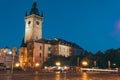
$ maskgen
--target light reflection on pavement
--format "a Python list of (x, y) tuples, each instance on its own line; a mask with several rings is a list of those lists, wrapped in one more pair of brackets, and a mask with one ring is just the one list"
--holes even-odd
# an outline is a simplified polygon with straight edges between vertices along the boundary
[(85, 73), (87, 72), (79, 73), (75, 74), (77, 73), (61, 73), (57, 72), (57, 73), (52, 74), (54, 73), (43, 73), (35, 75), (23, 75), (25, 74), (15, 75), (16, 74), (12, 75), (2, 75), (4, 76), (0, 75), (0, 80), (120, 80), (120, 74), (108, 73)]

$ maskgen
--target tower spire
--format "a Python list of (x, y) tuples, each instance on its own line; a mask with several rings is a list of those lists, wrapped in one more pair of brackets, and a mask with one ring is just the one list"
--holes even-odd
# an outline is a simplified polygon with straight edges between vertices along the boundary
[(45, 16), (44, 15), (42, 10), (42, 12), (41, 17)]
[(37, 0), (33, 0), (33, 2), (37, 2)]
[(34, 0), (30, 13), (30, 15), (35, 14), (35, 15), (39, 15), (39, 10), (38, 9), (36, 0)]

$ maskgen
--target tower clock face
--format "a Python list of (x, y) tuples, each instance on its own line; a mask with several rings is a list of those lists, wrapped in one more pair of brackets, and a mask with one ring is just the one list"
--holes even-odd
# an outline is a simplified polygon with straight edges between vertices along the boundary
[(38, 21), (36, 21), (36, 25), (39, 25), (41, 23)]

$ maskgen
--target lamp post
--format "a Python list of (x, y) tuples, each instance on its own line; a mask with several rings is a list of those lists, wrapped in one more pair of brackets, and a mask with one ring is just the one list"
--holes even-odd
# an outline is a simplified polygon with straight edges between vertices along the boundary
[(13, 73), (14, 61), (14, 56), (15, 58), (17, 48), (15, 47), (13, 47), (12, 52), (12, 64), (11, 73)]
[(36, 70), (37, 70), (40, 65), (41, 64), (37, 63), (35, 64)]
[(38, 71), (40, 64), (39, 63), (35, 63), (35, 69), (36, 67), (35, 74), (38, 75)]
[(113, 68), (116, 68), (116, 63), (113, 63)]
[(57, 68), (58, 71), (60, 68), (61, 63), (59, 62), (54, 63), (56, 64)]

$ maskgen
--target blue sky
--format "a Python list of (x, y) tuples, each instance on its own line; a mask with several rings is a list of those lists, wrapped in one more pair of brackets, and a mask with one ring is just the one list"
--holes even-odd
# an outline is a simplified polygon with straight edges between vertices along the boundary
[[(76, 43), (86, 50), (96, 53), (98, 50), (104, 51), (111, 48), (120, 48), (120, 1), (118, 0), (37, 0), (38, 5), (40, 13), (42, 10), (44, 13), (43, 32), (43, 37), (53, 39), (54, 37), (58, 37), (64, 39), (68, 41), (74, 42)], [(19, 47), (24, 36), (24, 30), (25, 22), (24, 24), (25, 12), (27, 11), (29, 12), (31, 8), (33, 1), (34, 0), (1, 0), (0, 3), (0, 28), (0, 46), (1, 48), (7, 46), (11, 48), (11, 47), (15, 46)]]

